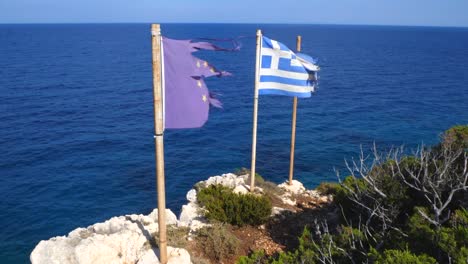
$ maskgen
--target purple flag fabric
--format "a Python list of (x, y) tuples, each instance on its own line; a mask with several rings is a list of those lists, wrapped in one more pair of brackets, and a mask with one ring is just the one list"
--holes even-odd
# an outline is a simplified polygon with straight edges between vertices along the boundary
[(172, 129), (195, 128), (203, 126), (207, 120), (210, 106), (221, 107), (221, 103), (210, 93), (203, 79), (212, 76), (226, 76), (230, 75), (228, 72), (220, 71), (215, 68), (206, 61), (197, 58), (191, 54), (201, 49), (218, 51), (219, 50), (230, 50), (219, 47), (207, 42), (191, 42), (191, 40), (176, 40), (163, 37), (164, 83), (164, 124), (165, 128)]

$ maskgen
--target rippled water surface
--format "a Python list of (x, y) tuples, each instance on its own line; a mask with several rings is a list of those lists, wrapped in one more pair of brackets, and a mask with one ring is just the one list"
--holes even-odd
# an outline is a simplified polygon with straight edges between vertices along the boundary
[[(33, 248), (39, 241), (122, 214), (150, 212), (156, 205), (154, 158), (150, 26), (143, 24), (130, 24), (90, 25), (0, 25), (0, 263), (26, 263)], [(343, 159), (357, 155), (361, 144), (365, 150), (374, 142), (382, 149), (403, 144), (410, 148), (422, 143), (435, 144), (441, 131), (453, 125), (468, 123), (468, 29), (395, 27), (287, 25), (194, 25), (173, 24), (161, 26), (165, 36), (176, 38), (254, 36), (256, 28), (261, 28), (266, 35), (295, 48), (295, 35), (303, 36), (303, 52), (318, 58), (322, 70), (319, 90), (309, 99), (299, 99), (295, 175), (310, 188), (325, 180), (336, 180), (334, 168), (343, 169)], [(185, 200), (185, 194), (194, 183), (210, 176), (250, 166), (255, 38), (244, 38), (242, 51), (235, 53), (219, 53), (202, 52), (197, 54), (222, 69), (233, 73), (234, 77), (208, 80), (208, 86), (212, 91), (222, 94), (223, 110), (213, 109), (207, 124), (201, 129), (167, 131), (165, 137), (167, 206), (178, 213)], [(260, 97), (257, 164), (258, 172), (271, 181), (282, 182), (288, 176), (290, 128), (292, 99), (287, 97)]]

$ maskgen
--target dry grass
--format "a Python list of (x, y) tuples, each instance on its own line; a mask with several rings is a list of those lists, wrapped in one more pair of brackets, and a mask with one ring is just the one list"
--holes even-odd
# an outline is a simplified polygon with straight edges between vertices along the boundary
[(205, 256), (211, 260), (216, 261), (211, 263), (218, 263), (225, 262), (233, 257), (238, 255), (238, 252), (240, 248), (241, 241), (229, 230), (228, 225), (220, 223), (215, 223), (210, 227), (205, 227), (199, 230), (198, 230), (196, 239), (198, 247), (203, 252)]
[[(168, 227), (167, 225), (167, 242), (168, 246), (179, 248), (186, 248), (187, 246), (187, 238), (189, 230), (189, 228), (187, 227), (177, 227), (173, 225), (169, 225)], [(157, 231), (153, 236), (155, 241), (159, 241), (159, 235)]]

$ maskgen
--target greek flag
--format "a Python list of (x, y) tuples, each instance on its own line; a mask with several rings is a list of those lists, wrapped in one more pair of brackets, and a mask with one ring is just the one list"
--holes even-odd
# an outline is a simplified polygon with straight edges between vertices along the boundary
[(310, 97), (317, 83), (317, 74), (319, 67), (315, 64), (315, 60), (309, 56), (304, 54), (296, 54), (283, 44), (277, 41), (262, 36), (262, 41), (260, 58), (261, 58), (259, 75), (259, 94), (269, 94), (302, 97), (300, 98)]

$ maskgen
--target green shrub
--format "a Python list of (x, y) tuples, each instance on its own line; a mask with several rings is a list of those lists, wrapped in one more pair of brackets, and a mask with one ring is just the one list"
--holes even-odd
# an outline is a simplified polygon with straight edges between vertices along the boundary
[[(333, 237), (334, 242), (335, 242), (337, 247), (341, 248), (346, 250), (346, 255), (343, 254), (343, 252), (338, 251), (334, 254), (335, 259), (341, 259), (344, 263), (348, 262), (350, 257), (357, 263), (365, 263), (368, 257), (364, 255), (360, 252), (367, 252), (369, 242), (365, 234), (359, 229), (344, 225), (340, 227), (340, 231)], [(356, 243), (356, 241), (361, 241), (361, 243)]]
[(363, 179), (359, 179), (352, 176), (348, 176), (339, 184), (341, 185), (337, 187), (334, 202), (342, 207), (345, 215), (347, 217), (359, 216), (361, 209), (359, 206), (350, 199), (351, 191), (364, 190), (368, 189), (368, 185)]
[[(363, 178), (359, 178), (352, 176), (346, 177), (336, 189), (335, 199), (335, 203), (343, 209), (344, 216), (343, 223), (350, 221), (355, 223), (355, 225), (361, 221), (367, 221), (374, 230), (381, 230), (389, 224), (393, 226), (397, 226), (404, 223), (408, 213), (412, 212), (413, 202), (410, 198), (408, 188), (399, 177), (395, 176), (392, 172), (393, 160), (388, 160), (376, 166), (366, 175), (368, 182)], [(373, 214), (369, 208), (382, 208), (385, 212), (386, 216), (385, 223), (380, 218)], [(391, 231), (382, 233), (386, 236), (394, 235)], [(372, 181), (373, 187), (368, 183)]]
[[(300, 261), (299, 263), (297, 252), (281, 252), (276, 259), (274, 259), (272, 258), (269, 263), (274, 264), (294, 264), (301, 263)], [(302, 263), (306, 263), (308, 262), (304, 262)]]
[[(407, 194), (408, 187), (402, 183), (400, 178), (392, 175), (392, 168), (395, 161), (393, 160), (388, 160), (383, 164), (379, 166), (375, 167), (371, 174), (376, 174), (374, 178), (377, 186), (381, 191), (387, 195), (384, 201), (389, 207), (393, 207), (402, 208), (408, 199)], [(411, 162), (407, 161), (405, 165), (401, 165), (404, 169), (411, 165)]]
[(197, 231), (197, 241), (206, 256), (217, 261), (219, 263), (236, 255), (240, 247), (240, 243), (239, 239), (228, 230), (226, 225), (221, 223), (214, 223), (209, 227), (203, 227)]
[(449, 256), (457, 263), (461, 263), (466, 264), (468, 260), (468, 211), (465, 209), (461, 209), (455, 211), (452, 215), (450, 221), (450, 226), (444, 227), (440, 230), (440, 236), (439, 247)]
[(264, 250), (258, 250), (260, 251), (255, 251), (250, 254), (251, 255), (245, 256), (241, 256), (236, 262), (236, 264), (261, 264), (268, 263), (268, 257), (266, 257)]
[(300, 256), (298, 251), (288, 252), (280, 252), (276, 257), (270, 256), (266, 256), (263, 250), (259, 251), (256, 251), (248, 256), (242, 256), (237, 260), (236, 264), (285, 264), (308, 263), (316, 263), (314, 262), (304, 262), (300, 260)]
[(322, 182), (319, 186), (316, 187), (316, 191), (317, 191), (322, 195), (335, 195), (337, 192), (340, 185), (337, 183), (326, 182)]
[(205, 208), (205, 216), (209, 219), (240, 226), (247, 225), (260, 225), (266, 222), (271, 214), (272, 207), (271, 202), (266, 196), (250, 194), (237, 194), (232, 191), (232, 189), (219, 185), (211, 185), (211, 186), (201, 189), (197, 196), (198, 203)]
[(468, 125), (457, 125), (445, 131), (442, 137), (442, 144), (446, 147), (457, 148), (468, 149)]
[(447, 257), (450, 257), (454, 263), (461, 263), (466, 264), (468, 259), (468, 211), (464, 209), (457, 210), (452, 214), (448, 225), (443, 227), (438, 230), (431, 225), (417, 210), (421, 210), (425, 213), (429, 215), (429, 210), (425, 208), (415, 208), (414, 214), (410, 217), (408, 225), (409, 229), (408, 234), (411, 239), (408, 244), (412, 248), (414, 252), (421, 253), (425, 253), (438, 258), (443, 262), (447, 262), (448, 261)]
[(374, 263), (377, 264), (434, 264), (438, 262), (435, 259), (424, 254), (420, 255), (416, 255), (412, 253), (408, 250), (403, 251), (399, 250), (385, 250), (383, 254), (378, 254), (376, 250), (372, 250), (370, 255), (374, 255), (376, 258)]

